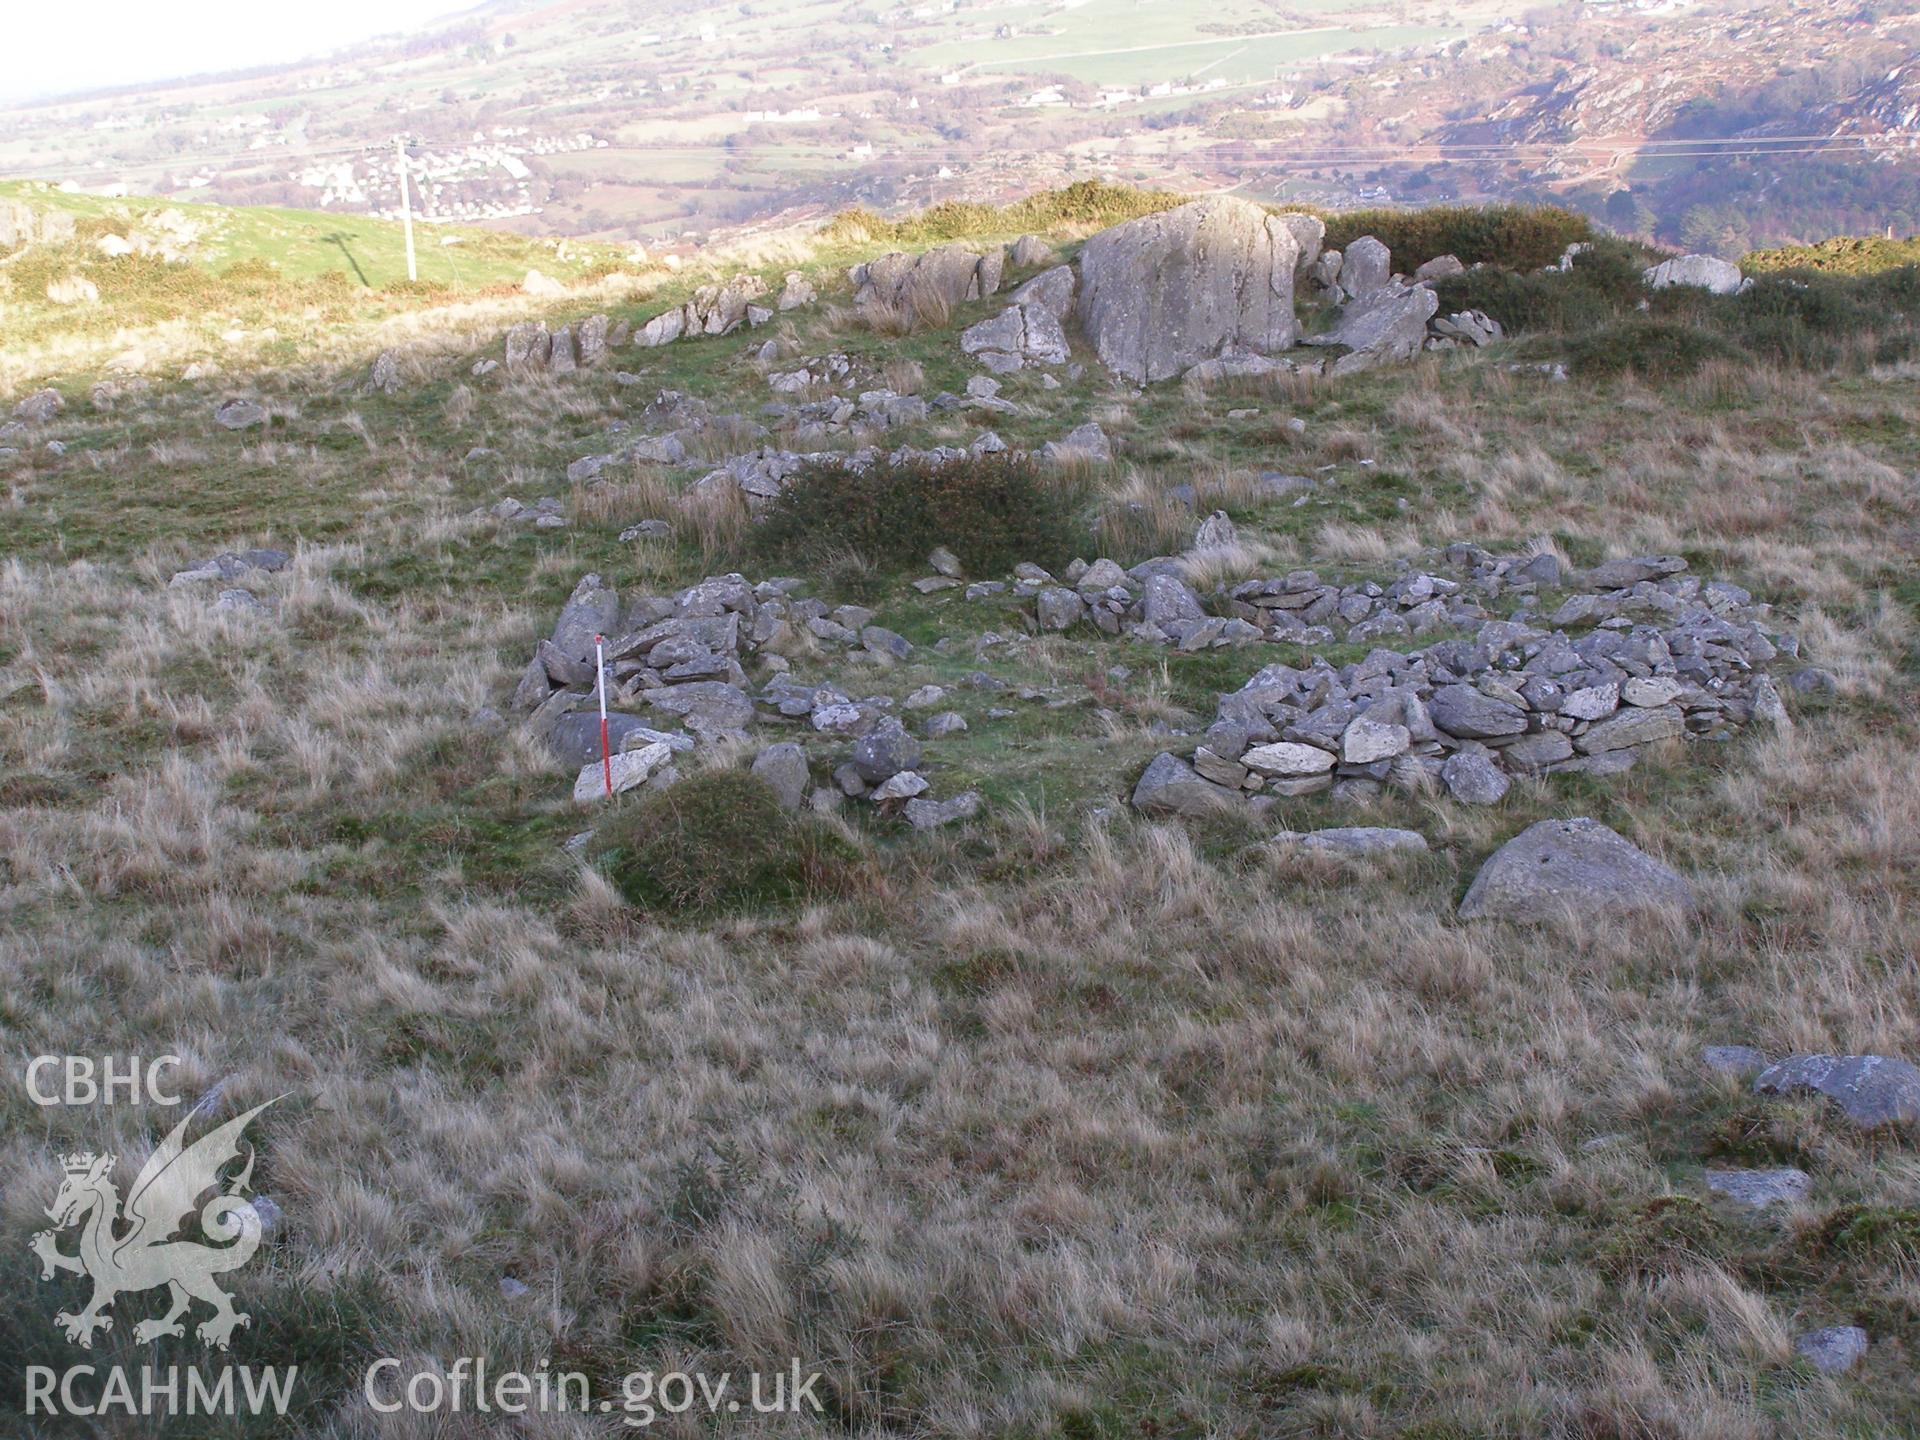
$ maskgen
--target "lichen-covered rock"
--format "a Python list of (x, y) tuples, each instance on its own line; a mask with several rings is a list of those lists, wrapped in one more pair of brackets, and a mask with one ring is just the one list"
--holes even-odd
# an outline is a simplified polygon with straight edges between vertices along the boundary
[(1834, 1055), (1816, 1054), (1791, 1057), (1762, 1071), (1752, 1084), (1756, 1094), (1781, 1095), (1813, 1090), (1835, 1102), (1854, 1124), (1869, 1128), (1892, 1123), (1920, 1124), (1920, 1068), (1899, 1059), (1876, 1055)]

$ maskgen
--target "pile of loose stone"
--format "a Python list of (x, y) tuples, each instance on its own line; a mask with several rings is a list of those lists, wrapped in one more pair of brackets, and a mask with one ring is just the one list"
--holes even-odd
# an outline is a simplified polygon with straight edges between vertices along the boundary
[[(625, 601), (595, 573), (580, 580), (548, 638), (540, 642), (513, 695), (512, 707), (562, 762), (579, 768), (574, 793), (583, 804), (605, 798), (609, 778), (601, 759), (595, 691), (595, 637), (604, 637), (613, 792), (670, 785), (679, 778), (672, 761), (703, 743), (740, 742), (757, 726), (800, 726), (847, 742), (848, 748), (829, 785), (812, 786), (805, 750), (793, 743), (768, 747), (754, 765), (785, 806), (830, 809), (847, 796), (863, 797), (925, 829), (976, 814), (980, 797), (970, 791), (939, 802), (918, 769), (924, 750), (895, 711), (901, 708), (889, 695), (855, 697), (837, 686), (804, 684), (790, 676), (790, 656), (828, 651), (882, 669), (914, 652), (906, 638), (873, 623), (873, 611), (796, 596), (801, 581), (779, 578), (754, 585), (738, 574), (710, 577), (671, 596), (640, 595)], [(934, 715), (924, 728), (933, 738), (967, 728), (961, 716)], [(772, 678), (754, 690), (742, 662), (753, 658)]]
[[(1649, 744), (1686, 737), (1722, 739), (1746, 723), (1791, 724), (1767, 666), (1798, 654), (1797, 641), (1771, 626), (1771, 608), (1737, 586), (1693, 577), (1679, 556), (1618, 559), (1570, 576), (1550, 553), (1505, 557), (1457, 544), (1388, 583), (1335, 584), (1308, 570), (1240, 584), (1215, 595), (1213, 614), (1171, 560), (1149, 561), (1128, 571), (1107, 559), (1069, 568), (1064, 585), (1036, 566), (1019, 566), (1012, 581), (968, 585), (972, 599), (1006, 591), (1033, 596), (1037, 628), (1058, 632), (1089, 623), (1105, 633), (1193, 651), (1263, 642), (1310, 646), (1467, 631), (1409, 652), (1379, 647), (1359, 661), (1337, 667), (1317, 655), (1266, 667), (1220, 702), (1218, 715), (1190, 762), (1167, 752), (1154, 760), (1136, 788), (1133, 804), (1145, 810), (1190, 813), (1267, 796), (1332, 791), (1343, 800), (1369, 798), (1385, 783), (1424, 788), (1437, 784), (1465, 803), (1494, 803), (1515, 774), (1624, 771)], [(1798, 666), (1790, 683), (1803, 690), (1831, 686), (1826, 673)], [(1566, 593), (1548, 610), (1541, 595), (1548, 590)], [(929, 577), (929, 587), (959, 584), (953, 577)]]

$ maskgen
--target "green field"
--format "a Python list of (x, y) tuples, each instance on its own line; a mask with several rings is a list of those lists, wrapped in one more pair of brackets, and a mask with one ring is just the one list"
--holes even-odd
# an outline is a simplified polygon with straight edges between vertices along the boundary
[[(186, 251), (193, 264), (218, 272), (244, 262), (264, 262), (288, 280), (309, 280), (340, 272), (359, 288), (377, 289), (406, 279), (404, 231), (401, 223), (352, 214), (271, 207), (240, 208), (143, 197), (120, 199), (66, 192), (35, 182), (0, 182), (0, 204), (19, 200), (37, 211), (64, 211), (75, 215), (78, 238), (87, 243), (107, 234), (127, 235), (155, 227), (154, 217), (169, 210), (183, 215), (194, 233)], [(416, 226), (416, 270), (422, 283), (464, 290), (520, 281), (531, 267), (560, 278), (583, 273), (614, 258), (614, 250), (573, 241), (562, 260), (555, 243), (475, 228), (423, 224)], [(109, 266), (115, 262), (103, 258), (82, 260), (82, 274), (91, 265)]]
[[(1279, 68), (1362, 48), (1390, 49), (1440, 41), (1466, 33), (1455, 24), (1376, 23), (1382, 13), (1346, 0), (1312, 0), (1289, 8), (1285, 15), (1310, 17), (1303, 23), (1241, 0), (1214, 6), (1145, 3), (1141, 0), (1090, 0), (1073, 8), (1034, 6), (992, 10), (993, 24), (1012, 26), (1016, 33), (1007, 39), (981, 39), (982, 16), (975, 12), (966, 27), (973, 35), (928, 45), (909, 53), (910, 62), (927, 70), (1062, 75), (1095, 84), (1133, 85), (1193, 79), (1223, 79), (1230, 84), (1272, 79)], [(1219, 28), (1231, 26), (1246, 33), (1221, 35)]]

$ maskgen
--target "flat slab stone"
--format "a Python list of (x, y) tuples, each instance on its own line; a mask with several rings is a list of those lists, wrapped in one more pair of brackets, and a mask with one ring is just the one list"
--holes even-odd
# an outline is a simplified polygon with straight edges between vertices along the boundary
[(1894, 1123), (1920, 1124), (1920, 1068), (1901, 1060), (1875, 1055), (1815, 1055), (1793, 1056), (1764, 1070), (1754, 1081), (1754, 1092), (1764, 1095), (1782, 1095), (1811, 1090), (1832, 1099), (1855, 1124), (1868, 1128)]
[(1310, 832), (1283, 831), (1274, 836), (1274, 843), (1318, 851), (1360, 856), (1397, 852), (1427, 852), (1429, 847), (1424, 837), (1417, 832), (1398, 828), (1357, 826), (1353, 827), (1332, 827)]
[(1811, 1178), (1802, 1169), (1788, 1168), (1709, 1171), (1704, 1176), (1708, 1189), (1741, 1205), (1758, 1210), (1778, 1204), (1793, 1204), (1804, 1200), (1811, 1189)]
[[(658, 742), (611, 757), (610, 761), (612, 794), (617, 795), (643, 784), (669, 763), (674, 752), (671, 746)], [(582, 766), (575, 783), (573, 797), (576, 803), (591, 804), (608, 799), (607, 765), (597, 761)]]

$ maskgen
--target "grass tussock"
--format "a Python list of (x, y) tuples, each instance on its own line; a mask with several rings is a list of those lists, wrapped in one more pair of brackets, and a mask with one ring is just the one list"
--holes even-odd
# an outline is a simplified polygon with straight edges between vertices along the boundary
[(1064, 565), (1081, 547), (1078, 496), (1072, 486), (1028, 463), (990, 455), (948, 465), (877, 462), (863, 470), (839, 465), (813, 466), (796, 477), (752, 529), (749, 550), (763, 565), (779, 568), (805, 568), (850, 552), (882, 572), (901, 572), (925, 565), (927, 555), (938, 546), (949, 548), (972, 574), (1001, 574), (1025, 559), (1049, 567)]
[(859, 857), (857, 847), (823, 820), (782, 811), (768, 785), (738, 769), (710, 769), (625, 807), (596, 829), (592, 855), (624, 899), (643, 910), (676, 918), (699, 917), (728, 911), (763, 910), (820, 900), (848, 891)]

